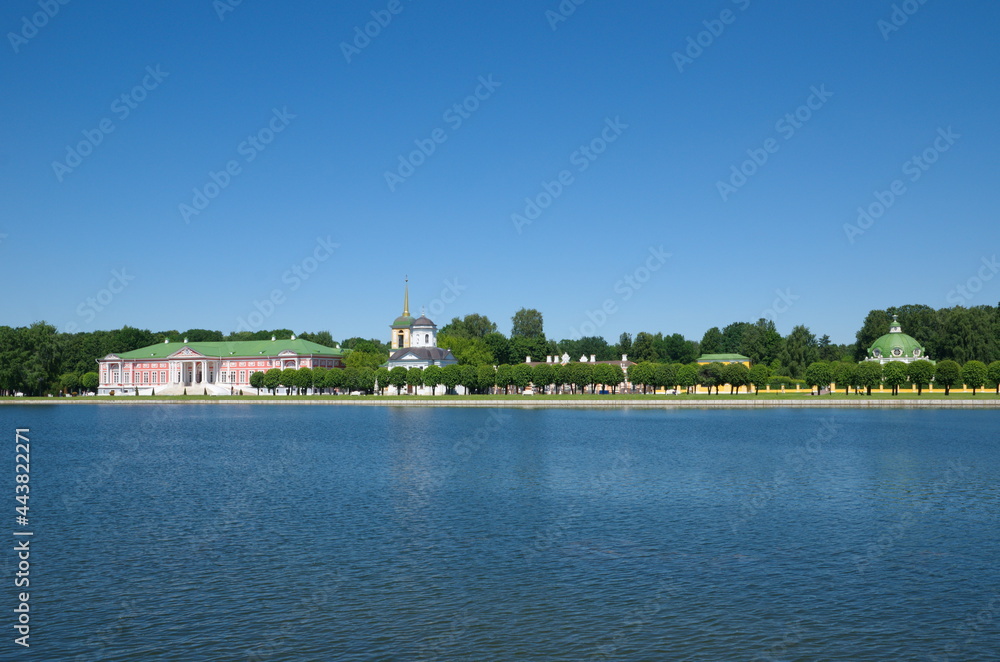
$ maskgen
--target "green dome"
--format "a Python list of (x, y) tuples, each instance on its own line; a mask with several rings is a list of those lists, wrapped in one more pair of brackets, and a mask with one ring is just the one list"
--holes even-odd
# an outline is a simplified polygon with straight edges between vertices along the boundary
[(880, 337), (869, 347), (868, 352), (869, 357), (875, 359), (919, 359), (926, 358), (926, 350), (916, 339), (902, 332), (895, 316), (890, 332)]
[(392, 328), (409, 328), (413, 325), (414, 319), (413, 317), (406, 315), (396, 318), (392, 325)]

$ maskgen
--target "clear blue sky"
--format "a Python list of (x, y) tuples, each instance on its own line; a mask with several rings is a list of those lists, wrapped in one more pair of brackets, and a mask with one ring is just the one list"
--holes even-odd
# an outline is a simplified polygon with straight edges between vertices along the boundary
[[(913, 302), (943, 308), (998, 250), (998, 27), (1000, 6), (991, 2), (904, 2), (914, 13), (892, 31), (893, 2), (852, 0), (834, 3), (738, 1), (616, 3), (588, 0), (557, 22), (557, 0), (509, 3), (309, 2), (284, 4), (247, 0), (234, 7), (210, 0), (115, 4), (112, 9), (71, 1), (49, 19), (36, 1), (12, 0), (0, 8), (3, 139), (0, 148), (2, 324), (23, 325), (43, 319), (61, 328), (236, 329), (240, 317), (260, 326), (382, 338), (400, 309), (404, 274), (410, 277), (412, 310), (427, 305), (438, 323), (472, 312), (486, 314), (508, 333), (511, 313), (523, 306), (542, 310), (548, 337), (563, 338), (582, 328), (614, 341), (622, 331), (679, 332), (698, 340), (708, 327), (756, 319), (770, 309), (782, 334), (799, 323), (849, 343), (870, 309)], [(889, 209), (851, 242), (844, 229), (899, 180)], [(529, 225), (511, 219), (562, 175), (565, 186)], [(968, 306), (1000, 301), (1000, 282), (988, 268), (977, 292), (959, 299)], [(364, 47), (344, 53), (374, 12), (392, 18)], [(718, 189), (748, 157), (768, 160), (731, 191)], [(439, 138), (414, 171), (399, 170), (401, 158)], [(249, 316), (277, 288), (280, 302), (266, 319)], [(339, 245), (327, 260), (312, 263), (319, 236)], [(612, 311), (598, 326), (580, 327), (607, 302)], [(196, 210), (195, 188), (216, 196)], [(285, 271), (315, 268), (307, 281)], [(907, 162), (927, 151), (934, 164)], [(593, 141), (600, 155), (577, 152)], [(623, 279), (647, 277), (637, 290)], [(465, 118), (448, 109), (466, 102)]]

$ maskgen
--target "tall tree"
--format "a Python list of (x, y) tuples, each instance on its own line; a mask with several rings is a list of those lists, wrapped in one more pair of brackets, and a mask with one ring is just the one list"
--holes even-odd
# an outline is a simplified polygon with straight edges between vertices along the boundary
[(632, 344), (632, 335), (626, 332), (620, 334), (616, 350), (616, 354), (623, 354), (627, 355), (631, 352)]
[(660, 360), (654, 341), (654, 336), (646, 332), (639, 332), (636, 336), (632, 348), (632, 355), (629, 357), (631, 361), (638, 363), (645, 362), (656, 362)]
[(935, 383), (945, 388), (945, 396), (950, 395), (950, 388), (960, 383), (961, 375), (961, 370), (958, 364), (952, 360), (944, 360), (937, 363), (935, 367)]
[(543, 316), (538, 310), (522, 308), (512, 316), (512, 327), (511, 338), (520, 337), (535, 338), (539, 337), (544, 338)]
[(716, 327), (711, 327), (704, 334), (700, 344), (700, 349), (703, 354), (716, 354), (724, 352), (724, 340), (722, 332)]
[(812, 363), (817, 362), (819, 358), (816, 338), (807, 327), (800, 325), (795, 327), (786, 339), (780, 359), (783, 365), (787, 367), (792, 378), (800, 378), (804, 375), (806, 368)]

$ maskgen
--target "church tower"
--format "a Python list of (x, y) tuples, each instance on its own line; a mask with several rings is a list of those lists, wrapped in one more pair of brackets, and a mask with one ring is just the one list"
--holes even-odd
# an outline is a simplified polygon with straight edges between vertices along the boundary
[(408, 289), (408, 277), (405, 282), (403, 311), (402, 315), (396, 318), (391, 327), (390, 347), (394, 350), (409, 348), (411, 345), (411, 333), (414, 321), (409, 312)]

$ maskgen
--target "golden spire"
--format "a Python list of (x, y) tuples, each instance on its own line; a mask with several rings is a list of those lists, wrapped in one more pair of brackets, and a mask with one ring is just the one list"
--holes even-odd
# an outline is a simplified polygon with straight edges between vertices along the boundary
[(408, 304), (408, 275), (405, 279), (405, 283), (406, 283), (404, 291), (404, 303), (403, 316), (406, 317), (410, 316)]

